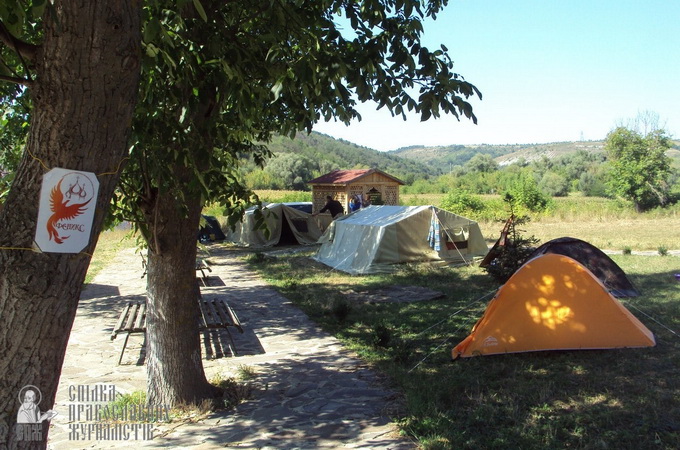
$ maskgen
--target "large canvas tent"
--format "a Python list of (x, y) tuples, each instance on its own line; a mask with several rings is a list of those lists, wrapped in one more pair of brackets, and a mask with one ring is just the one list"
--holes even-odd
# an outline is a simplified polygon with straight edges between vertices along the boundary
[(451, 351), (453, 358), (510, 353), (553, 350), (601, 349), (655, 346), (655, 339), (651, 331), (626, 309), (586, 267), (570, 257), (556, 254), (543, 254), (525, 263), (499, 290), (469, 335)]
[(568, 256), (578, 261), (592, 272), (607, 288), (615, 297), (632, 297), (640, 295), (639, 291), (635, 287), (627, 277), (625, 273), (613, 260), (602, 251), (588, 242), (578, 239), (570, 237), (561, 237), (547, 242), (538, 247), (527, 259), (527, 261), (537, 256), (548, 253), (554, 253)]
[(227, 239), (239, 245), (249, 247), (267, 247), (278, 245), (300, 244), (304, 245), (315, 244), (322, 234), (321, 230), (314, 217), (309, 213), (303, 211), (299, 204), (291, 205), (280, 203), (273, 203), (265, 206), (261, 211), (270, 234), (266, 236), (264, 230), (255, 228), (257, 219), (254, 208), (248, 209), (243, 218), (235, 227), (233, 231), (228, 233)]
[(381, 205), (364, 208), (334, 221), (319, 241), (323, 243), (314, 259), (336, 269), (353, 274), (361, 274), (392, 271), (395, 264), (408, 262), (431, 261), (460, 262), (483, 256), (487, 253), (487, 246), (477, 223), (469, 219), (432, 206), (393, 206)]

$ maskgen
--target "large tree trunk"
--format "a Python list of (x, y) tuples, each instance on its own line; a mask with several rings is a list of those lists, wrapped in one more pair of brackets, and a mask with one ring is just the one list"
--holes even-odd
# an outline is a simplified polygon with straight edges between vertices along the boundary
[[(36, 60), (36, 83), (32, 86), (33, 110), (27, 149), (0, 217), (0, 315), (2, 322), (0, 335), (0, 447), (46, 447), (48, 424), (44, 422), (35, 442), (17, 441), (15, 426), (19, 404), (17, 397), (23, 385), (35, 385), (41, 392), (40, 411), (52, 410), (69, 335), (74, 319), (82, 285), (118, 176), (118, 168), (126, 153), (131, 120), (136, 98), (139, 74), (141, 33), (140, 28), (141, 4), (135, 1), (113, 0), (62, 0), (55, 3), (56, 20), (46, 14), (43, 44)], [(90, 244), (80, 254), (37, 253), (30, 250), (35, 232), (42, 176), (47, 170), (44, 165), (97, 173), (100, 185)]]
[(147, 281), (148, 307), (147, 312), (147, 398), (149, 403), (155, 405), (175, 405), (183, 403), (199, 403), (205, 399), (215, 398), (221, 392), (207, 382), (202, 364), (198, 320), (199, 311), (198, 302), (199, 289), (197, 284), (195, 267), (197, 236), (202, 206), (200, 195), (189, 194), (188, 182), (192, 173), (190, 169), (176, 167), (174, 171), (185, 192), (181, 201), (171, 194), (161, 192), (155, 199), (155, 210), (149, 211), (147, 221), (150, 227)]

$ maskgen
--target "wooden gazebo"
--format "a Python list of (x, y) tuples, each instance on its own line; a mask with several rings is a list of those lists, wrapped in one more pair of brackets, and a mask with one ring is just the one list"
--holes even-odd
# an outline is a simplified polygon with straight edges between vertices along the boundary
[(399, 186), (406, 183), (386, 173), (376, 169), (360, 169), (358, 170), (336, 170), (308, 182), (312, 189), (313, 213), (317, 213), (326, 204), (326, 197), (330, 195), (341, 203), (345, 209), (345, 213), (349, 212), (349, 200), (354, 195), (360, 195), (363, 199), (367, 199), (372, 204), (399, 205)]

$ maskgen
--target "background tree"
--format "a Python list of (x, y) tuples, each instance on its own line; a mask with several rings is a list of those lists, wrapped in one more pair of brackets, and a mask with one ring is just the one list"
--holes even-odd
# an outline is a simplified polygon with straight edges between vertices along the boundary
[(471, 172), (480, 172), (485, 173), (492, 172), (498, 170), (499, 166), (497, 162), (488, 154), (479, 153), (474, 156), (468, 161), (463, 166), (466, 171)]
[(513, 208), (513, 215), (519, 211), (526, 210), (533, 212), (539, 212), (544, 210), (551, 205), (552, 199), (540, 190), (539, 186), (530, 170), (522, 169), (518, 176), (514, 178), (511, 185), (507, 190), (505, 197), (505, 201)]
[[(118, 169), (126, 152), (132, 113), (136, 98), (140, 59), (140, 11), (138, 2), (91, 0), (71, 0), (23, 2), (4, 0), (0, 2), (0, 81), (21, 87), (3, 87), (5, 113), (8, 107), (21, 108), (17, 120), (24, 120), (28, 111), (25, 95), (30, 96), (30, 131), (0, 217), (0, 314), (3, 322), (0, 332), (0, 428), (0, 448), (45, 447), (48, 427), (42, 426), (42, 442), (16, 442), (14, 425), (17, 415), (17, 394), (27, 383), (39, 387), (42, 394), (41, 409), (46, 410), (53, 406), (64, 356), (82, 285), (118, 176)], [(42, 176), (47, 170), (57, 167), (97, 173), (100, 185), (90, 244), (79, 254), (42, 253), (31, 251), (36, 224)], [(9, 137), (12, 142), (19, 143), (22, 139)], [(3, 158), (7, 157), (6, 148), (2, 147)]]
[(0, 197), (0, 204), (2, 204), (7, 196), (26, 143), (30, 112), (29, 108), (30, 102), (28, 91), (15, 84), (5, 82), (0, 85), (0, 150)]
[(306, 182), (312, 179), (315, 169), (318, 173), (318, 165), (308, 157), (291, 153), (286, 153), (275, 157), (268, 162), (265, 171), (271, 174), (273, 178), (277, 180), (277, 189), (292, 190), (308, 190)]
[[(134, 220), (148, 243), (147, 396), (151, 403), (194, 402), (217, 394), (207, 383), (202, 369), (198, 337), (195, 269), (196, 234), (202, 205), (207, 201), (219, 201), (234, 221), (254, 198), (243, 183), (238, 170), (242, 153), (250, 154), (259, 165), (270, 155), (266, 148), (255, 143), (267, 142), (274, 133), (290, 136), (301, 130), (310, 131), (316, 121), (337, 119), (347, 123), (358, 116), (355, 103), (372, 100), (393, 113), (404, 117), (407, 110), (419, 113), (423, 121), (444, 114), (461, 115), (476, 121), (467, 98), (481, 93), (454, 72), (445, 48), (432, 51), (421, 45), (422, 19), (435, 16), (447, 1), (386, 0), (360, 1), (318, 1), (250, 0), (230, 3), (219, 0), (181, 1), (171, 11), (161, 4), (149, 2), (145, 10), (143, 80), (134, 126), (134, 145), (118, 199), (119, 216)], [(353, 31), (344, 35), (335, 19), (342, 17)]]
[(558, 173), (554, 172), (547, 172), (542, 177), (538, 185), (539, 190), (549, 196), (558, 197), (567, 196), (569, 189), (569, 184), (566, 178)]
[(609, 161), (608, 187), (611, 194), (621, 197), (632, 202), (638, 212), (646, 210), (656, 206), (664, 206), (668, 201), (669, 185), (668, 181), (671, 174), (670, 158), (666, 155), (666, 151), (671, 147), (671, 142), (665, 131), (661, 129), (655, 129), (644, 134), (637, 131), (622, 127), (618, 127), (607, 135), (605, 147)]

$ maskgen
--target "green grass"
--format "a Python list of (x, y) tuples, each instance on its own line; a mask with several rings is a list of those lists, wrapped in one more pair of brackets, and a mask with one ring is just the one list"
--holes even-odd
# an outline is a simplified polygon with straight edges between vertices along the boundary
[[(680, 303), (680, 285), (673, 276), (680, 271), (679, 257), (658, 255), (680, 249), (680, 215), (677, 208), (638, 215), (605, 199), (564, 199), (552, 213), (535, 217), (526, 230), (543, 240), (569, 235), (620, 253), (612, 256), (644, 294), (622, 302), (656, 334), (657, 346), (649, 349), (567, 352), (547, 352), (473, 358), (450, 362), (450, 350), (465, 337), (484, 310), (489, 296), (498, 286), (478, 267), (445, 268), (426, 265), (406, 265), (394, 274), (351, 276), (312, 261), (308, 252), (274, 258), (251, 258), (248, 262), (285, 296), (303, 309), (312, 319), (385, 374), (403, 395), (402, 409), (396, 414), (401, 429), (426, 449), (472, 448), (525, 449), (564, 448), (673, 449), (680, 440)], [(372, 290), (394, 285), (420, 285), (446, 293), (438, 300), (401, 304), (348, 302), (343, 292)], [(124, 246), (134, 246), (134, 241), (121, 240), (124, 234), (102, 234), (88, 274), (88, 280)], [(500, 223), (481, 223), (486, 238), (492, 241), (499, 236)], [(655, 256), (621, 254), (626, 250), (650, 250)]]
[(128, 230), (121, 230), (115, 229), (102, 232), (99, 237), (95, 251), (91, 260), (85, 280), (85, 284), (91, 283), (94, 277), (116, 256), (118, 252), (124, 248), (133, 248), (136, 244), (134, 238), (130, 237)]
[[(597, 351), (545, 352), (472, 358), (450, 362), (450, 350), (465, 337), (485, 308), (487, 299), (478, 300), (498, 287), (479, 267), (440, 268), (424, 265), (407, 265), (394, 274), (353, 276), (334, 271), (311, 260), (304, 253), (270, 259), (252, 259), (251, 263), (269, 282), (300, 307), (316, 322), (388, 376), (405, 398), (398, 421), (401, 429), (426, 449), (472, 448), (525, 449), (563, 448), (676, 448), (680, 433), (680, 337), (666, 328), (680, 332), (680, 285), (673, 276), (680, 266), (677, 257), (615, 255), (615, 260), (643, 292), (643, 296), (623, 302), (655, 333), (658, 344), (655, 348)], [(418, 285), (445, 292), (445, 297), (439, 300), (399, 304), (381, 303), (377, 304), (353, 303), (339, 315), (336, 306), (346, 301), (343, 291), (368, 291), (391, 285)]]

